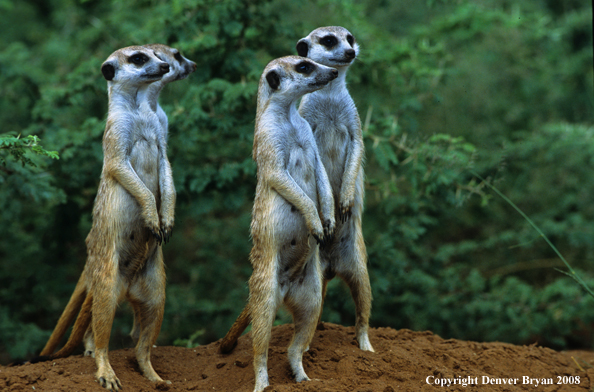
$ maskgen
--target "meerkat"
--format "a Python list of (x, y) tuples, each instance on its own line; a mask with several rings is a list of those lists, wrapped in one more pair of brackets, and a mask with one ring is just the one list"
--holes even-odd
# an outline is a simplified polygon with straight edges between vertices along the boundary
[[(249, 281), (249, 307), (251, 316), (254, 358), (255, 384), (254, 391), (259, 392), (268, 386), (267, 357), (272, 325), (279, 305), (283, 302), (293, 315), (295, 333), (288, 350), (289, 363), (298, 383), (309, 379), (303, 368), (302, 356), (314, 334), (321, 303), (322, 282), (318, 244), (329, 240), (335, 228), (334, 204), (329, 183), (318, 153), (309, 124), (297, 113), (296, 102), (302, 95), (321, 88), (337, 76), (336, 70), (297, 56), (288, 56), (271, 61), (265, 68), (259, 83), (256, 121), (254, 137), (253, 157), (257, 164), (257, 184), (251, 226), (253, 245), (250, 255), (253, 273)], [(240, 319), (235, 323), (244, 323)]]
[[(145, 377), (154, 382), (163, 381), (153, 369), (150, 359), (150, 351), (159, 333), (163, 317), (165, 300), (165, 275), (161, 243), (168, 240), (174, 224), (175, 195), (169, 162), (166, 155), (166, 142), (161, 123), (148, 99), (150, 86), (170, 71), (170, 65), (156, 56), (154, 51), (141, 46), (132, 46), (117, 50), (102, 64), (101, 71), (108, 84), (109, 107), (103, 141), (104, 161), (98, 192), (94, 203), (92, 228), (86, 239), (87, 261), (76, 288), (53, 333), (40, 355), (55, 358), (69, 355), (74, 347), (80, 343), (88, 326), (92, 326), (95, 357), (97, 368), (96, 378), (102, 386), (111, 391), (119, 391), (122, 387), (109, 362), (108, 346), (113, 320), (118, 303), (125, 298), (132, 304), (138, 325), (139, 337), (136, 347), (136, 355), (139, 366)], [(69, 340), (61, 350), (52, 354), (79, 308), (80, 309)]]
[(359, 46), (350, 32), (342, 27), (333, 26), (317, 28), (307, 36), (299, 40), (295, 47), (300, 57), (306, 57), (318, 63), (338, 69), (338, 77), (323, 88), (304, 96), (299, 107), (299, 113), (311, 126), (321, 158), (331, 185), (336, 208), (337, 224), (334, 238), (320, 252), (323, 274), (323, 298), (325, 295), (328, 281), (338, 276), (349, 286), (356, 308), (356, 334), (360, 349), (368, 351), (374, 351), (368, 336), (369, 319), (371, 310), (372, 294), (367, 268), (367, 254), (361, 226), (364, 195), (364, 173), (363, 168), (364, 146), (360, 119), (355, 104), (346, 87), (346, 72), (359, 53)]
[[(160, 59), (168, 63), (170, 68), (169, 72), (159, 80), (149, 85), (147, 91), (147, 100), (151, 108), (158, 116), (163, 136), (162, 141), (167, 142), (168, 124), (168, 117), (157, 101), (164, 86), (172, 82), (185, 79), (197, 69), (196, 63), (183, 56), (179, 50), (162, 44), (149, 44), (143, 46), (154, 53)], [(92, 326), (89, 326), (84, 336), (85, 356), (94, 356), (95, 347), (93, 337)], [(134, 313), (134, 322), (130, 335), (136, 343), (139, 337), (139, 332), (138, 318), (139, 320), (138, 308), (133, 307)], [(169, 165), (162, 165), (160, 169), (166, 171), (158, 177), (167, 181), (172, 181), (171, 171)], [(175, 193), (170, 193), (161, 197), (173, 198), (169, 203), (175, 203)], [(161, 189), (174, 189), (173, 183), (163, 185)], [(166, 151), (166, 145), (163, 145), (161, 150)], [(164, 240), (167, 242), (168, 238)]]

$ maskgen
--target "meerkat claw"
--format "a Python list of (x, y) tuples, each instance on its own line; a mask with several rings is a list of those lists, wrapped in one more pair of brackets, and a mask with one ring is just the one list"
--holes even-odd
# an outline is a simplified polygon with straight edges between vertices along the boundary
[(164, 229), (163, 232), (163, 243), (166, 244), (169, 242), (171, 235), (171, 229)]
[(340, 217), (338, 218), (340, 219), (342, 223), (344, 223), (349, 220), (352, 214), (352, 210), (350, 206), (342, 206), (339, 212)]
[(312, 235), (315, 239), (318, 245), (321, 244), (322, 241), (318, 235), (312, 233)]
[(159, 233), (160, 231), (158, 232), (152, 229), (150, 229), (158, 244), (159, 245), (161, 245), (161, 237)]

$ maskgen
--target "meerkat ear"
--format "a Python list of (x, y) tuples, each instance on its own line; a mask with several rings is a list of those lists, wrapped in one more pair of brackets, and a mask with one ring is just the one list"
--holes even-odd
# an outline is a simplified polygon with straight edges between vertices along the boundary
[(307, 57), (308, 51), (308, 47), (309, 45), (306, 39), (304, 38), (297, 42), (296, 49), (299, 56), (303, 57)]
[(276, 90), (279, 88), (280, 84), (280, 77), (276, 71), (272, 70), (266, 74), (266, 79), (269, 85), (272, 90)]
[(115, 75), (115, 67), (109, 62), (107, 62), (102, 65), (101, 70), (102, 73), (104, 77), (107, 81), (112, 81)]

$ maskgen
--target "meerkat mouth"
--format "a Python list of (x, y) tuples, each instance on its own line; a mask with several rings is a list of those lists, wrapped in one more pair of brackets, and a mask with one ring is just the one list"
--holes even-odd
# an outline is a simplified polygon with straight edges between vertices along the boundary
[(320, 81), (314, 82), (309, 84), (310, 87), (316, 87), (323, 86), (327, 85), (330, 81), (330, 80), (326, 81)]
[(190, 75), (189, 71), (188, 73), (184, 73), (177, 76), (176, 81), (178, 80), (182, 80), (186, 78)]
[(156, 73), (154, 74), (146, 74), (144, 77), (147, 79), (158, 79), (163, 77), (166, 73)]
[(354, 58), (352, 59), (346, 59), (342, 58), (340, 59), (332, 58), (329, 60), (336, 64), (337, 65), (349, 65), (353, 62)]

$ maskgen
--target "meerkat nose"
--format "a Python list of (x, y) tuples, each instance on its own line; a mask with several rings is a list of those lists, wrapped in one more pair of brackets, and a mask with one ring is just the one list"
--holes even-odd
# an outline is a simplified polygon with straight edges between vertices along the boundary
[(336, 69), (332, 69), (331, 73), (333, 77), (337, 78), (336, 77), (338, 76), (338, 70)]
[(170, 68), (169, 64), (165, 63), (163, 64), (161, 64), (160, 67), (161, 72), (164, 74), (169, 72)]
[(356, 53), (354, 49), (349, 49), (345, 51), (345, 55), (350, 58), (352, 59), (353, 58), (356, 56)]

